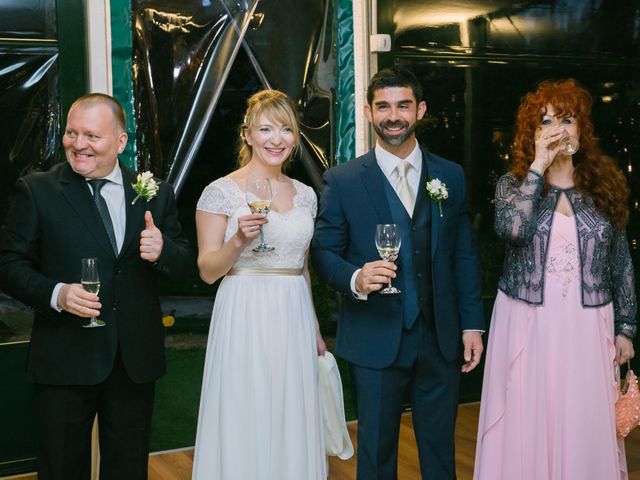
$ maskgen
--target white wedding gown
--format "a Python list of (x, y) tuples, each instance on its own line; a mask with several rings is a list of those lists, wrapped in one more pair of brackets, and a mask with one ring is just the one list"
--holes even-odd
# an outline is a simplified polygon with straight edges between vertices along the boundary
[[(245, 249), (233, 269), (244, 269), (244, 274), (225, 276), (218, 289), (212, 314), (203, 379), (192, 480), (325, 480), (326, 470), (318, 393), (315, 318), (309, 287), (303, 275), (276, 275), (273, 269), (302, 269), (312, 233), (317, 206), (316, 195), (310, 187), (293, 180), (296, 191), (293, 208), (285, 213), (269, 212), (269, 223), (264, 226), (265, 241), (276, 248), (270, 253), (255, 253), (250, 250), (259, 242)], [(244, 193), (233, 180), (225, 177), (215, 181), (205, 188), (197, 206), (198, 210), (227, 215), (228, 219), (225, 242), (237, 231), (237, 218), (249, 213)], [(272, 270), (270, 275), (248, 275), (247, 270)]]

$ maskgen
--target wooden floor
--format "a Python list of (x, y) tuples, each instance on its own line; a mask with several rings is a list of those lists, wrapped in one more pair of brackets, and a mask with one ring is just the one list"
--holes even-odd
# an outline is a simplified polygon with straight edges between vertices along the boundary
[[(458, 480), (471, 480), (472, 476), (479, 408), (479, 403), (460, 405), (456, 430), (456, 456)], [(184, 450), (167, 452), (151, 455), (149, 465), (149, 480), (190, 480), (193, 456), (193, 448)], [(420, 480), (417, 453), (410, 414), (403, 416), (400, 437), (398, 477), (401, 480)], [(635, 429), (626, 440), (626, 445), (629, 473), (629, 480), (640, 480), (640, 429)], [(345, 462), (334, 457), (330, 457), (330, 471), (329, 480), (355, 480), (355, 457)], [(355, 447), (356, 440), (357, 423), (353, 422), (348, 426)], [(35, 480), (37, 476), (32, 474), (18, 477), (6, 477), (5, 479)]]

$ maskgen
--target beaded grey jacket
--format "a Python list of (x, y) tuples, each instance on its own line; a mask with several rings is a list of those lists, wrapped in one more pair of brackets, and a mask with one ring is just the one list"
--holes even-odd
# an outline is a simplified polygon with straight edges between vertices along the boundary
[(553, 217), (559, 197), (564, 193), (572, 207), (576, 223), (581, 273), (581, 299), (583, 307), (600, 307), (613, 301), (615, 332), (632, 340), (636, 332), (636, 300), (634, 284), (634, 272), (625, 232), (614, 228), (610, 221), (597, 212), (591, 199), (582, 195), (575, 188), (563, 189), (550, 186), (546, 195), (542, 197), (544, 178), (536, 172), (530, 170), (522, 182), (510, 172), (500, 178), (496, 186), (495, 229), (500, 238), (506, 241), (506, 254), (502, 274), (499, 280), (498, 288), (510, 297), (535, 305), (543, 304), (546, 259)]

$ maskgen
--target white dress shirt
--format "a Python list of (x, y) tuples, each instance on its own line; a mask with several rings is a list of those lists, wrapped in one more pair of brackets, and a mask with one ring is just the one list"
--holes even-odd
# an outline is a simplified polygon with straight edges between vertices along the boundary
[[(407, 180), (413, 192), (417, 195), (422, 167), (422, 152), (416, 140), (414, 148), (406, 158), (402, 159), (387, 151), (377, 142), (374, 150), (377, 163), (387, 179), (394, 189), (398, 182), (398, 175), (396, 167), (403, 160), (408, 162), (411, 166), (407, 172)], [(356, 278), (361, 269), (357, 269), (351, 277), (350, 285), (352, 292), (357, 299), (363, 300), (367, 300), (367, 295), (360, 293), (356, 290)]]
[(377, 163), (390, 183), (395, 189), (398, 182), (398, 173), (396, 167), (403, 160), (409, 163), (412, 167), (407, 172), (407, 180), (414, 194), (417, 193), (418, 189), (422, 166), (422, 153), (417, 142), (414, 148), (406, 158), (402, 159), (385, 150), (378, 144), (376, 144), (375, 153)]
[(105, 200), (109, 211), (113, 226), (118, 252), (120, 252), (123, 244), (126, 225), (126, 211), (124, 189), (122, 171), (117, 162), (114, 170), (103, 179), (110, 180), (101, 188), (100, 193)]
[[(109, 180), (100, 191), (101, 196), (105, 199), (113, 225), (118, 252), (120, 252), (123, 244), (126, 225), (126, 211), (124, 189), (122, 171), (117, 161), (114, 169), (110, 174), (103, 178)], [(50, 307), (59, 312), (63, 311), (58, 307), (57, 300), (60, 290), (65, 283), (57, 283), (53, 290), (50, 301)], [(90, 183), (88, 184), (89, 189), (93, 193)]]

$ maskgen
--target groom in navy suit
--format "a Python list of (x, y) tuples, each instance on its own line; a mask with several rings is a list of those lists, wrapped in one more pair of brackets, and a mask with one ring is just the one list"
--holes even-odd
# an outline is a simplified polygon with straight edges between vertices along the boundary
[[(376, 148), (360, 157), (326, 171), (311, 254), (317, 274), (344, 296), (339, 317), (336, 352), (352, 364), (358, 399), (358, 444), (357, 471), (359, 480), (389, 480), (397, 478), (397, 448), (401, 413), (405, 398), (410, 401), (422, 475), (429, 480), (450, 480), (456, 478), (454, 459), (454, 434), (460, 371), (469, 372), (477, 366), (483, 350), (481, 334), (484, 328), (480, 287), (479, 261), (473, 242), (465, 191), (464, 173), (460, 166), (421, 149), (415, 137), (415, 125), (427, 112), (420, 84), (411, 72), (397, 67), (380, 71), (372, 79), (367, 92), (366, 116), (377, 132)], [(400, 254), (395, 264), (379, 259), (374, 240), (376, 224), (398, 224), (401, 236)], [(447, 198), (438, 201), (429, 196), (425, 185), (431, 178), (446, 184)], [(377, 292), (391, 281), (402, 293), (394, 295), (384, 295)]]

